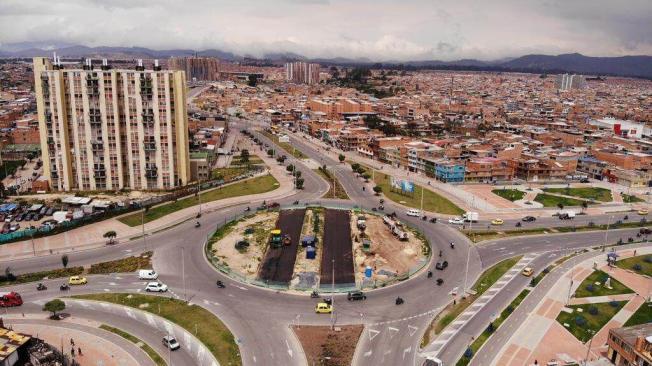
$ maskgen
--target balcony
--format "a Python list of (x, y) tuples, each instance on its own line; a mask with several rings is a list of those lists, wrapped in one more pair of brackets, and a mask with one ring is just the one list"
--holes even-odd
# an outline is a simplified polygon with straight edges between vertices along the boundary
[(104, 164), (95, 164), (94, 167), (94, 172), (95, 178), (105, 178), (106, 176), (106, 170)]
[(158, 170), (155, 164), (146, 164), (146, 167), (145, 172), (146, 178), (157, 178), (158, 176)]
[(98, 152), (103, 150), (103, 142), (101, 141), (91, 141), (92, 149), (93, 152)]

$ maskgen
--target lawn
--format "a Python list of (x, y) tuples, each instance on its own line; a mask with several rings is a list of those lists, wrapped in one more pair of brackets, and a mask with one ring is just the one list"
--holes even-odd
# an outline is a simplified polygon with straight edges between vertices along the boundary
[[(579, 340), (583, 343), (587, 342), (593, 335), (588, 331), (598, 332), (628, 301), (611, 301), (613, 302), (591, 304), (573, 305), (567, 306), (575, 311), (571, 314), (562, 311), (558, 316), (557, 321), (563, 326), (565, 322), (570, 327), (564, 327), (570, 332)], [(589, 310), (594, 307), (597, 311), (596, 315), (592, 315)], [(576, 309), (582, 309), (581, 313)]]
[[(575, 297), (579, 298), (601, 296), (614, 295), (632, 293), (634, 292), (623, 284), (611, 277), (611, 285), (612, 289), (609, 289), (603, 286), (609, 275), (603, 271), (597, 270), (587, 277), (579, 286), (575, 293)], [(599, 286), (594, 284), (597, 282), (602, 284)]]
[(140, 348), (154, 361), (156, 365), (161, 366), (166, 366), (167, 364), (163, 358), (149, 345), (138, 338), (120, 329), (105, 324), (101, 324), (99, 328), (113, 333), (118, 335), (126, 339), (135, 344)]
[(254, 171), (246, 166), (231, 166), (226, 168), (218, 168), (211, 171), (211, 177), (214, 179), (221, 179), (226, 182), (231, 181), (237, 177), (248, 173)]
[(520, 304), (530, 292), (528, 289), (525, 289), (501, 312), (500, 316), (495, 319), (488, 328), (483, 331), (473, 342), (469, 347), (472, 349), (472, 357), (468, 357), (462, 356), (455, 365), (458, 366), (465, 366), (469, 364), (472, 358), (487, 340)]
[(624, 326), (626, 327), (631, 326), (643, 324), (652, 323), (652, 303), (644, 302), (637, 310), (627, 321)]
[(262, 159), (256, 155), (252, 154), (251, 153), (249, 157), (248, 162), (243, 162), (240, 155), (232, 157), (231, 161), (230, 166), (234, 166), (253, 165), (260, 165), (264, 163)]
[(2, 165), (0, 165), (0, 180), (2, 180), (6, 177), (11, 175), (15, 173), (17, 169), (19, 169), (25, 162), (24, 160), (12, 161), (14, 160), (9, 160), (7, 161), (3, 161)]
[[(201, 202), (205, 203), (228, 198), (250, 195), (268, 192), (278, 188), (279, 182), (270, 174), (254, 178), (201, 193)], [(195, 196), (154, 207), (148, 210), (144, 216), (145, 223), (153, 221), (174, 212), (190, 207), (198, 205), (200, 200)], [(131, 227), (141, 225), (141, 211), (118, 219), (119, 221)]]
[(97, 274), (120, 273), (134, 272), (140, 269), (152, 269), (151, 258), (154, 252), (150, 251), (138, 256), (132, 256), (112, 261), (104, 262), (96, 264), (92, 264), (89, 271), (90, 274)]
[[(521, 259), (521, 255), (501, 261), (483, 272), (471, 289), (477, 294), (467, 296), (466, 299), (458, 300), (456, 304), (450, 304), (437, 316), (426, 331), (421, 342), (422, 346), (427, 345), (430, 341), (431, 336), (438, 334), (469, 306), (489, 288)], [(443, 314), (441, 318), (438, 317)]]
[(261, 133), (271, 140), (276, 144), (279, 146), (288, 153), (296, 158), (301, 159), (307, 158), (306, 157), (300, 150), (299, 150), (295, 148), (290, 144), (285, 142), (279, 142), (278, 137), (279, 136), (277, 136), (265, 131), (261, 132)]
[(63, 278), (75, 275), (79, 275), (84, 272), (84, 268), (80, 266), (75, 267), (71, 267), (52, 270), (29, 273), (12, 276), (14, 275), (7, 276), (6, 268), (4, 273), (0, 279), (0, 286), (12, 285), (30, 282), (42, 281), (46, 277), (50, 279), (59, 278)]
[(382, 193), (389, 199), (395, 202), (400, 203), (408, 207), (420, 209), (421, 207), (421, 195), (423, 190), (423, 209), (427, 211), (453, 215), (461, 215), (464, 211), (444, 197), (434, 192), (427, 189), (424, 190), (421, 186), (415, 184), (414, 189), (414, 193), (408, 196), (390, 190), (390, 179), (388, 175), (376, 171), (374, 179), (376, 184), (382, 188)]
[[(210, 351), (221, 365), (241, 365), (242, 361), (240, 357), (239, 350), (233, 335), (223, 323), (209, 311), (197, 305), (189, 305), (182, 301), (160, 296), (120, 293), (118, 294), (93, 294), (73, 296), (73, 298), (101, 301), (119, 304), (143, 310), (160, 316), (182, 327), (196, 336)], [(148, 304), (148, 307), (139, 308), (143, 304)]]
[(643, 274), (652, 277), (652, 254), (648, 255), (638, 256), (620, 260), (615, 263), (620, 268), (628, 270), (632, 270), (639, 274)]
[(334, 179), (332, 172), (319, 168), (314, 170), (318, 174), (324, 178), (329, 184), (329, 191), (321, 198), (336, 198), (349, 200), (349, 197), (339, 181), (336, 177)]
[(513, 202), (514, 201), (521, 200), (526, 194), (526, 193), (516, 189), (496, 189), (491, 192), (503, 198)]
[(590, 206), (591, 203), (586, 201), (574, 199), (572, 198), (562, 197), (541, 193), (535, 197), (534, 201), (541, 203), (545, 207), (557, 207), (560, 203), (564, 206), (568, 207), (569, 206), (581, 206), (583, 202), (587, 202)]
[(568, 196), (572, 196), (589, 200), (594, 200), (604, 202), (610, 202), (613, 200), (611, 190), (603, 188), (597, 187), (584, 187), (582, 188), (547, 188), (541, 189), (545, 192), (561, 194)]
[(646, 201), (636, 196), (632, 195), (625, 194), (621, 194), (622, 198), (624, 203), (635, 203), (644, 202)]

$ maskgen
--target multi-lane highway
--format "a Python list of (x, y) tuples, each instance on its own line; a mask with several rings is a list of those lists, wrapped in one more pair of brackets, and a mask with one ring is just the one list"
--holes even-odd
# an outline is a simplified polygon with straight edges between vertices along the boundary
[[(222, 319), (238, 339), (244, 365), (305, 365), (301, 347), (289, 328), (289, 324), (329, 324), (330, 317), (313, 314), (315, 299), (238, 283), (217, 272), (205, 259), (203, 245), (207, 236), (219, 225), (243, 213), (245, 206), (257, 206), (258, 201), (203, 214), (201, 228), (194, 228), (193, 222), (187, 222), (148, 236), (146, 243), (136, 240), (111, 247), (87, 250), (70, 254), (70, 265), (86, 265), (141, 253), (147, 250), (154, 250), (154, 266), (163, 281), (180, 297), (204, 307)], [(397, 213), (400, 219), (419, 229), (429, 239), (436, 260), (439, 250), (450, 265), (446, 271), (436, 271), (436, 276), (444, 280), (443, 286), (438, 286), (422, 272), (399, 284), (368, 292), (366, 302), (348, 302), (336, 297), (337, 324), (365, 324), (366, 328), (358, 345), (354, 360), (355, 365), (411, 365), (419, 362), (418, 348), (421, 336), (437, 312), (451, 300), (450, 292), (455, 287), (470, 286), (482, 271), (500, 260), (520, 254), (561, 251), (604, 244), (605, 232), (590, 232), (532, 236), (497, 240), (474, 246), (454, 227), (445, 223), (434, 224), (406, 216), (403, 207), (386, 200), (385, 211)], [(352, 201), (333, 201), (321, 198), (328, 188), (328, 184), (301, 161), (290, 157), (288, 162), (297, 165), (302, 172), (306, 187), (303, 191), (280, 200), (280, 204), (290, 206), (296, 200), (305, 203), (336, 204), (340, 206), (370, 208), (378, 205), (378, 199), (369, 188), (363, 190), (364, 182), (353, 175), (349, 166), (332, 159), (301, 139), (293, 136), (290, 143), (318, 164), (330, 166)], [(60, 256), (52, 255), (0, 263), (3, 267), (10, 266), (16, 274), (60, 267)], [(116, 284), (109, 287), (113, 292), (129, 291), (130, 283), (112, 280), (105, 275), (91, 281), (109, 281)], [(58, 292), (36, 294), (26, 289), (24, 297), (27, 302), (58, 296)], [(612, 242), (621, 237), (626, 239), (638, 230), (609, 231), (607, 241)], [(560, 225), (559, 219), (537, 219), (537, 225)], [(216, 289), (215, 282), (219, 278), (227, 284), (225, 289)], [(586, 218), (599, 224), (609, 216)], [(399, 295), (406, 303), (396, 307), (394, 300)], [(272, 146), (273, 142), (258, 133), (257, 138)], [(450, 242), (456, 242), (455, 250), (449, 247)]]

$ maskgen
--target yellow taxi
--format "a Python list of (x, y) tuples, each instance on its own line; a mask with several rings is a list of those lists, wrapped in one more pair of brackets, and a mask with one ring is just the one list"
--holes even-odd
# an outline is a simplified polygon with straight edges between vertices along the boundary
[(522, 274), (527, 277), (529, 277), (533, 275), (533, 268), (529, 267), (527, 267), (523, 269)]
[(332, 312), (333, 310), (333, 306), (325, 302), (321, 302), (317, 304), (315, 308), (315, 312), (319, 314), (328, 314)]
[(498, 218), (491, 221), (492, 226), (493, 225), (501, 225), (505, 222), (501, 219)]
[(69, 279), (69, 284), (72, 285), (82, 285), (87, 284), (87, 280), (85, 277), (75, 276), (71, 276)]
[(638, 211), (638, 214), (641, 215), (646, 215), (650, 212), (646, 209), (642, 209)]

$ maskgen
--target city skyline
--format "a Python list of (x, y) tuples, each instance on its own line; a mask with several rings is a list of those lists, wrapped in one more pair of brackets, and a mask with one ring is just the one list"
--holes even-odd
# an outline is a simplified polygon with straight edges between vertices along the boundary
[(364, 58), (375, 61), (393, 61), (473, 58), (483, 60), (493, 60), (533, 53), (554, 54), (577, 52), (592, 56), (652, 55), (652, 19), (649, 2), (629, 1), (625, 4), (578, 1), (567, 4), (559, 1), (522, 3), (514, 1), (493, 2), (490, 6), (478, 3), (444, 1), (436, 4), (422, 1), (400, 2), (391, 1), (371, 2), (366, 0), (349, 3), (338, 1), (308, 1), (288, 0), (271, 3), (247, 1), (236, 4), (195, 0), (181, 5), (171, 1), (162, 1), (153, 6), (147, 2), (114, 0), (102, 2), (69, 0), (52, 4), (36, 0), (18, 2), (12, 0), (0, 3), (0, 47), (13, 43), (38, 41), (47, 43), (79, 44), (89, 46), (144, 46), (156, 49), (184, 48), (197, 50), (214, 48), (233, 53), (258, 57), (271, 53), (296, 53), (310, 58), (331, 57)]

